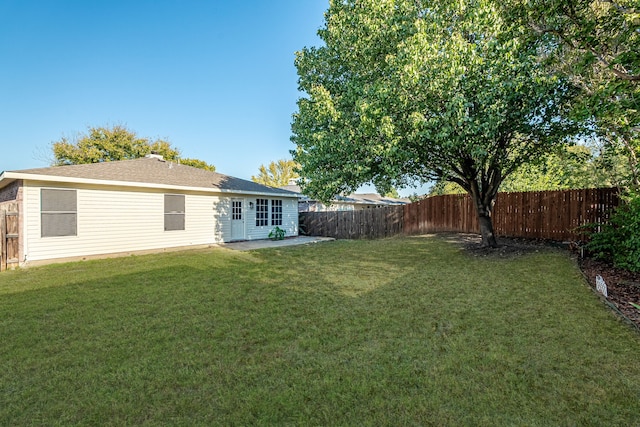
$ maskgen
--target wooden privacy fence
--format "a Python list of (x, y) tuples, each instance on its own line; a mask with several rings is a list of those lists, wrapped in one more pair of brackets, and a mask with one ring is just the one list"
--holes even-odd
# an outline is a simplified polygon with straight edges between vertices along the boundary
[(19, 217), (17, 204), (13, 203), (0, 205), (0, 271), (4, 271), (10, 266), (19, 264)]
[(538, 238), (562, 241), (566, 240), (575, 241), (585, 241), (587, 236), (576, 228), (588, 224), (601, 224), (608, 223), (611, 212), (619, 203), (618, 188), (604, 188), (558, 191), (549, 191), (518, 193), (499, 193), (494, 210), (494, 228), (498, 236)]
[[(301, 228), (306, 234), (348, 239), (385, 237), (402, 233), (410, 235), (437, 232), (456, 232), (479, 233), (479, 229), (474, 204), (469, 195), (446, 195), (432, 197), (401, 207), (391, 207), (348, 212), (300, 213)], [(556, 240), (560, 241), (567, 240), (579, 241), (586, 238), (575, 228), (590, 223), (602, 224), (608, 222), (611, 210), (619, 204), (618, 192), (616, 188), (550, 191), (498, 194), (493, 214), (494, 229), (498, 236), (536, 238)]]
[(378, 238), (389, 237), (402, 233), (403, 227), (403, 206), (392, 206), (383, 208), (348, 211), (318, 212), (301, 212), (299, 218), (301, 232), (309, 235), (333, 237), (340, 239)]
[(479, 233), (475, 208), (472, 200), (468, 195), (460, 194), (447, 195), (430, 197), (404, 206), (404, 234), (420, 234), (436, 232), (446, 232), (450, 231), (470, 233)]

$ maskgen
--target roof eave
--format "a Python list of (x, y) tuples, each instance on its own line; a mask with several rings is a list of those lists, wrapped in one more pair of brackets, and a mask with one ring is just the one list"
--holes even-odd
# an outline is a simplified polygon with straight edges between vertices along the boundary
[(282, 193), (260, 192), (240, 190), (218, 189), (217, 192), (224, 193), (233, 194), (250, 195), (261, 196), (280, 197), (284, 197), (294, 199), (299, 198), (295, 195)]
[(250, 191), (242, 190), (222, 189), (218, 187), (200, 187), (140, 182), (128, 181), (105, 180), (81, 178), (62, 176), (23, 173), (19, 172), (3, 172), (0, 176), (0, 182), (3, 180), (14, 180), (18, 179), (48, 182), (57, 182), (92, 185), (113, 186), (136, 188), (165, 189), (171, 190), (194, 191), (213, 193), (251, 195), (263, 195), (291, 198), (298, 198), (295, 194)]
[(0, 173), (0, 189), (5, 187), (15, 181), (15, 178), (11, 178), (13, 177), (7, 175), (9, 172), (4, 171)]

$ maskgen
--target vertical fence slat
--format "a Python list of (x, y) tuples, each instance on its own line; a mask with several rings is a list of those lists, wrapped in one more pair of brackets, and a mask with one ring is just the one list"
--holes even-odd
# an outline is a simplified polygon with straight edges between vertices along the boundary
[(7, 246), (6, 229), (7, 231), (6, 222), (6, 213), (0, 210), (0, 271), (6, 270), (7, 266)]

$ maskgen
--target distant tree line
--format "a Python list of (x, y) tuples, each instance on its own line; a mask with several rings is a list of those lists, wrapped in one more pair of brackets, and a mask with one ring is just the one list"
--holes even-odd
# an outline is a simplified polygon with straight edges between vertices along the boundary
[(153, 140), (143, 137), (139, 137), (136, 133), (121, 125), (117, 125), (109, 127), (89, 127), (86, 133), (82, 133), (72, 139), (64, 137), (52, 143), (53, 161), (54, 166), (93, 163), (133, 159), (143, 157), (153, 152), (162, 155), (165, 159), (207, 170), (215, 171), (215, 166), (202, 160), (191, 158), (182, 158), (179, 149), (172, 146), (170, 142), (160, 139)]

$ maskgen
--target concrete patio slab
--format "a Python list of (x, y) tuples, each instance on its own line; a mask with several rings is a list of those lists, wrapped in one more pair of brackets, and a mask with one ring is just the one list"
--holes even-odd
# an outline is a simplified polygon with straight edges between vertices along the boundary
[(244, 241), (225, 243), (218, 245), (221, 247), (234, 250), (243, 251), (247, 251), (259, 249), (279, 247), (299, 245), (330, 241), (336, 240), (334, 238), (326, 237), (304, 236), (297, 236), (295, 237), (287, 238), (283, 240), (276, 240), (276, 241), (268, 239), (262, 240)]

